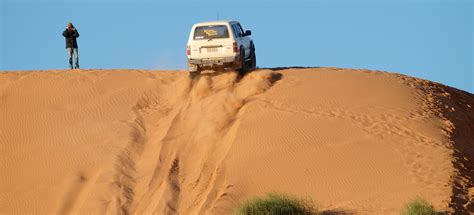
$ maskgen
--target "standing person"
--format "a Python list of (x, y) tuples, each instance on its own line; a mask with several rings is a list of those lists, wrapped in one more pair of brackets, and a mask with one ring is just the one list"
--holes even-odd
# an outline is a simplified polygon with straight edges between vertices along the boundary
[(66, 41), (66, 47), (69, 61), (70, 69), (73, 69), (73, 58), (74, 56), (75, 65), (74, 69), (79, 69), (79, 65), (78, 60), (79, 59), (78, 54), (78, 47), (76, 38), (78, 38), (79, 34), (77, 30), (70, 21), (69, 23), (68, 21), (67, 26), (62, 35), (65, 37)]

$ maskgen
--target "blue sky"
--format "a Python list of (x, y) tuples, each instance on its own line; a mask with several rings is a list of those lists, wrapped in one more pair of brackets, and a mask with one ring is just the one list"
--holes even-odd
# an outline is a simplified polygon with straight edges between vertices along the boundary
[(186, 69), (185, 46), (191, 25), (197, 22), (215, 20), (219, 12), (219, 19), (239, 20), (245, 29), (251, 29), (257, 50), (258, 67), (300, 66), (325, 66), (349, 68), (362, 68), (395, 72), (439, 82), (474, 93), (473, 49), (474, 10), (472, 0), (353, 0), (278, 0), (274, 1), (260, 0), (243, 0), (239, 1), (219, 0), (186, 1), (130, 0), (60, 0), (0, 0), (1, 41), (0, 70), (31, 70), (64, 69), (68, 67), (64, 39), (61, 34), (67, 22), (72, 20), (81, 35), (78, 41), (81, 67), (91, 69), (125, 68), (148, 69)]

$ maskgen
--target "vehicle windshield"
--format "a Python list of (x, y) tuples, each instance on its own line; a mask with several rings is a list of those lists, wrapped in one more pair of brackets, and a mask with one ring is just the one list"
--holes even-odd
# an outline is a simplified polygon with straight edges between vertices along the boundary
[(202, 40), (220, 38), (229, 38), (229, 34), (227, 26), (223, 25), (216, 25), (214, 26), (200, 26), (195, 28), (194, 35), (194, 40)]

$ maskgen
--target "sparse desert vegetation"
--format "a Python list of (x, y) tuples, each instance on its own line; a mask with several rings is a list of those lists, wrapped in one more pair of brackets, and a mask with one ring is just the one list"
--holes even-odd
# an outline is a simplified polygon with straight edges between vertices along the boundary
[(441, 214), (443, 213), (438, 213), (430, 203), (425, 200), (421, 198), (418, 198), (410, 202), (406, 205), (404, 211), (401, 213), (404, 215), (432, 215)]
[(244, 201), (241, 205), (236, 208), (235, 213), (237, 215), (289, 215), (287, 214), (296, 215), (310, 215), (317, 214), (317, 212), (313, 205), (312, 201), (307, 199), (302, 199), (290, 196), (286, 194), (278, 193), (269, 193), (264, 197), (255, 197), (251, 199)]

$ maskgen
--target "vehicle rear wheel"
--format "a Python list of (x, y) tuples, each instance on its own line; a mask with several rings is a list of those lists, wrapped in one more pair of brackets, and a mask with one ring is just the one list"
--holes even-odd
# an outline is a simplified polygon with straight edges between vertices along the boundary
[(201, 73), (201, 69), (198, 67), (197, 71), (191, 72), (189, 72), (189, 78), (192, 80), (194, 80), (199, 77), (200, 73)]
[(253, 69), (255, 69), (257, 64), (256, 59), (255, 49), (253, 48), (251, 52), (250, 68)]
[(247, 65), (245, 59), (245, 52), (243, 48), (241, 48), (240, 57), (241, 64), (241, 68), (238, 70), (239, 74), (243, 76), (244, 75), (245, 75), (247, 69)]
[(192, 80), (196, 79), (197, 75), (198, 76), (197, 72), (189, 72), (189, 78)]

